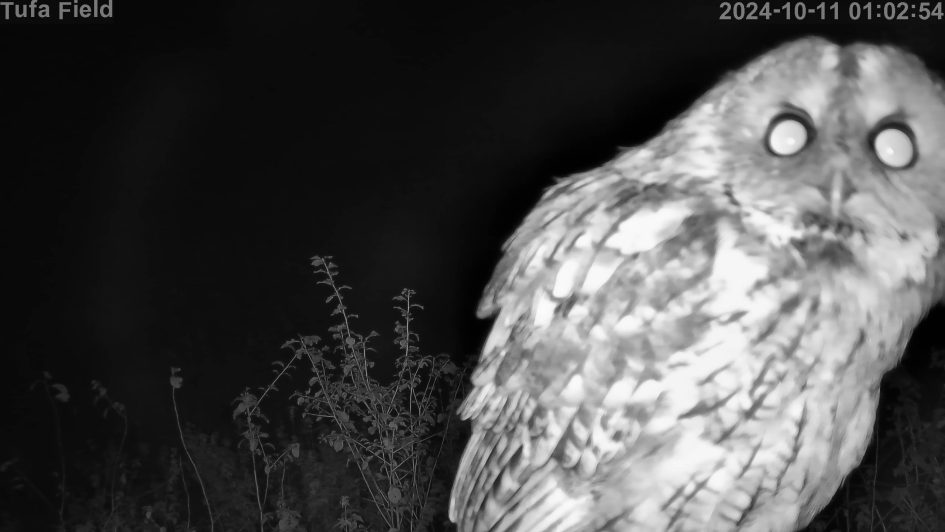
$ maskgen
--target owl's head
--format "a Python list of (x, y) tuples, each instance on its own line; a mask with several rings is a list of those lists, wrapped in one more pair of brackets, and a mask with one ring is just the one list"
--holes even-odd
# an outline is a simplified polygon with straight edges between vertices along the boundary
[[(820, 38), (809, 38), (782, 45), (733, 73), (694, 106), (689, 117), (697, 124), (691, 145), (714, 154), (718, 162), (715, 174), (738, 202), (796, 226), (847, 229), (869, 235), (893, 237), (927, 232), (945, 221), (945, 87), (915, 56), (895, 47), (860, 44), (840, 46)], [(712, 142), (704, 141), (710, 129)]]

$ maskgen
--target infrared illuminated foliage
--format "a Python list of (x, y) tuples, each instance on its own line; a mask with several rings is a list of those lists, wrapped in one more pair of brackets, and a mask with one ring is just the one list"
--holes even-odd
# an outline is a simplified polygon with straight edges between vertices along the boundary
[[(327, 257), (316, 257), (312, 261), (320, 283), (330, 291), (326, 302), (334, 303), (333, 315), (338, 322), (329, 329), (330, 341), (324, 342), (318, 336), (307, 336), (287, 342), (285, 346), (310, 364), (312, 375), (305, 391), (296, 394), (297, 402), (304, 410), (304, 415), (329, 422), (333, 428), (323, 438), (336, 451), (346, 454), (357, 468), (370, 501), (378, 516), (389, 530), (423, 530), (429, 526), (437, 510), (445, 506), (447, 485), (435, 475), (443, 451), (450, 446), (456, 427), (451, 422), (462, 391), (464, 372), (445, 355), (422, 354), (418, 344), (419, 337), (414, 327), (415, 312), (423, 308), (414, 299), (415, 292), (406, 288), (393, 300), (400, 317), (394, 328), (396, 351), (393, 378), (383, 381), (374, 376), (376, 351), (372, 343), (378, 335), (373, 331), (365, 335), (356, 331), (351, 323), (358, 316), (348, 311), (343, 293), (350, 288), (337, 282), (337, 266)], [(352, 531), (363, 526), (356, 520), (347, 520), (341, 528)]]

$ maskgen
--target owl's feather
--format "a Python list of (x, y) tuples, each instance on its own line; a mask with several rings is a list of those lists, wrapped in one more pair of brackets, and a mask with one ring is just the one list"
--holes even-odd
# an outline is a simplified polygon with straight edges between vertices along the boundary
[[(830, 199), (800, 187), (790, 191), (798, 201), (784, 205), (745, 183), (751, 172), (722, 154), (724, 122), (712, 123), (737, 85), (711, 94), (649, 144), (625, 153), (604, 167), (569, 178), (550, 188), (510, 240), (480, 306), (480, 316), (497, 315), (461, 414), (475, 423), (452, 493), (450, 515), (461, 531), (690, 530), (792, 530), (804, 526), (828, 502), (846, 474), (858, 464), (869, 441), (882, 375), (899, 360), (912, 329), (942, 292), (943, 226), (937, 212), (920, 208), (913, 195), (877, 199), (850, 194), (847, 218), (825, 221)], [(764, 58), (740, 74), (757, 77), (772, 64)], [(903, 203), (913, 209), (901, 217), (880, 218)], [(801, 44), (825, 50), (837, 49), (821, 40)]]

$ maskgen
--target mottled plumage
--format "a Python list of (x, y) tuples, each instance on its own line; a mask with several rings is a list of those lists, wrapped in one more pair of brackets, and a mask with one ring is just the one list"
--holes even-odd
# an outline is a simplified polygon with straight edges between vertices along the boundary
[(548, 190), (508, 243), (479, 309), (481, 317), (497, 315), (461, 413), (473, 421), (473, 434), (461, 461), (449, 510), (460, 531), (712, 531), (719, 530), (788, 531), (803, 527), (828, 502), (844, 478), (860, 461), (870, 439), (882, 375), (897, 363), (916, 323), (943, 296), (945, 255), (945, 91), (916, 58), (896, 48), (865, 45), (840, 46), (815, 38), (785, 44), (727, 77), (652, 140), (591, 171), (566, 178)]

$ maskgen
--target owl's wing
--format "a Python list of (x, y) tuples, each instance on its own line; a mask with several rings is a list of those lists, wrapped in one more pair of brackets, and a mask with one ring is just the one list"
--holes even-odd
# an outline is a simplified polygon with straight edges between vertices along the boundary
[[(644, 456), (668, 445), (667, 436), (680, 416), (693, 416), (712, 409), (712, 401), (726, 401), (721, 391), (696, 384), (732, 363), (731, 352), (701, 357), (690, 348), (710, 349), (716, 335), (731, 334), (754, 304), (753, 324), (763, 330), (781, 314), (785, 328), (804, 320), (804, 304), (781, 284), (776, 296), (763, 301), (765, 281), (776, 277), (787, 278), (794, 265), (786, 254), (783, 263), (751, 256), (765, 243), (745, 232), (727, 199), (661, 185), (638, 183), (615, 170), (603, 169), (567, 179), (548, 190), (511, 240), (480, 305), (480, 316), (498, 315), (473, 378), (474, 388), (460, 411), (474, 422), (473, 434), (461, 462), (451, 498), (450, 515), (462, 531), (529, 531), (572, 530), (587, 522), (592, 502), (596, 511), (613, 505), (615, 514), (636, 495), (622, 492), (623, 500), (608, 500), (607, 490), (599, 487), (622, 473), (611, 466), (616, 457)], [(689, 351), (691, 367), (676, 369), (671, 354)], [(759, 290), (750, 303), (745, 295), (754, 288)], [(642, 466), (632, 474), (648, 475)]]

